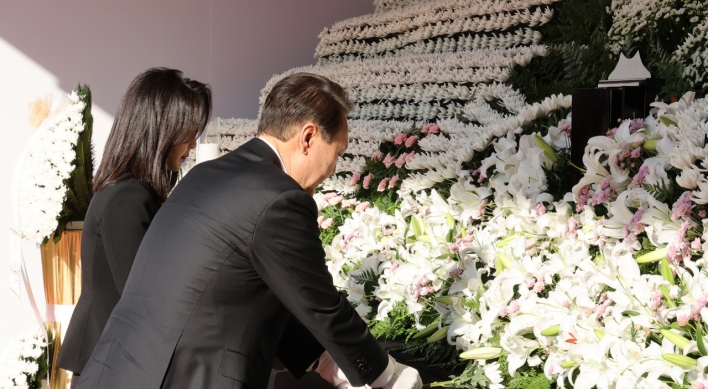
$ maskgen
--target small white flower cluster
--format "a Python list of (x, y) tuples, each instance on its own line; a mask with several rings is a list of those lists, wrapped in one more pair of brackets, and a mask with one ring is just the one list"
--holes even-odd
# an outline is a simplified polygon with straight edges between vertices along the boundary
[[(678, 22), (680, 17), (686, 15), (691, 17), (689, 22), (696, 25), (708, 16), (708, 4), (702, 0), (669, 0), (665, 1), (645, 0), (613, 0), (609, 10), (613, 15), (613, 23), (608, 33), (610, 40), (608, 49), (615, 53), (620, 53), (628, 37), (634, 42), (642, 40), (649, 36), (650, 32), (657, 30), (657, 23), (663, 19), (674, 19)], [(691, 54), (687, 52), (683, 54)]]
[(496, 49), (513, 48), (522, 45), (538, 44), (542, 38), (542, 34), (538, 31), (528, 28), (522, 28), (506, 33), (498, 32), (481, 34), (463, 33), (456, 37), (439, 37), (434, 39), (419, 41), (396, 50), (379, 53), (336, 54), (318, 59), (318, 66), (364, 59), (404, 57), (410, 55), (449, 53), (490, 49)]
[(233, 151), (257, 135), (258, 120), (244, 119), (221, 119), (220, 123), (221, 127), (220, 130), (221, 134), (220, 147), (221, 151)]
[(359, 120), (353, 119), (348, 121), (349, 129), (349, 135), (350, 139), (354, 139), (371, 142), (376, 142), (378, 147), (378, 142), (393, 142), (397, 135), (401, 133), (410, 133), (411, 128), (420, 124), (412, 121), (396, 121), (374, 120)]
[(677, 49), (675, 53), (684, 66), (683, 76), (694, 86), (705, 88), (708, 86), (708, 77), (705, 70), (708, 63), (708, 9), (707, 14), (703, 19), (700, 24), (696, 25), (682, 45)]
[(47, 344), (41, 331), (37, 330), (23, 335), (9, 345), (0, 359), (0, 388), (28, 388), (28, 380), (35, 380), (39, 369), (37, 361), (45, 351)]
[[(398, 19), (391, 23), (380, 25), (375, 25), (376, 21), (366, 23), (368, 27), (344, 30), (330, 30), (321, 35), (321, 40), (316, 50), (316, 57), (323, 57), (336, 54), (360, 53), (364, 55), (370, 55), (390, 51), (394, 51), (413, 43), (441, 36), (450, 36), (465, 32), (487, 32), (504, 30), (521, 24), (533, 27), (544, 24), (551, 20), (553, 16), (553, 10), (547, 7), (543, 8), (539, 7), (533, 12), (527, 8), (510, 12), (493, 13), (488, 15), (483, 14), (477, 17), (469, 17), (476, 11), (471, 11), (469, 5), (466, 13), (453, 9), (448, 12), (440, 12), (432, 14), (424, 14), (412, 19)], [(367, 42), (363, 40), (377, 38), (377, 42)]]
[(22, 237), (38, 244), (53, 233), (58, 225), (57, 218), (62, 210), (66, 195), (67, 187), (64, 183), (75, 168), (74, 162), (76, 155), (74, 148), (78, 141), (79, 134), (84, 128), (82, 112), (85, 106), (76, 92), (72, 92), (61, 100), (63, 105), (56, 114), (45, 119), (22, 153), (22, 165), (18, 167), (17, 188), (17, 198), (13, 200), (13, 205), (18, 213), (19, 221), (19, 232)]

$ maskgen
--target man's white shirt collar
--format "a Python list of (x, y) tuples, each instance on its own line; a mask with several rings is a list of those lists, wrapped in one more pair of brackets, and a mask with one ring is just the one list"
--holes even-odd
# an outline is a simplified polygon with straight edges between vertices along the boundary
[(269, 146), (271, 147), (271, 148), (276, 154), (281, 164), (282, 169), (287, 175), (288, 173), (288, 172), (280, 155), (278, 151), (272, 143), (271, 143), (267, 140), (261, 137), (257, 137), (264, 142)]

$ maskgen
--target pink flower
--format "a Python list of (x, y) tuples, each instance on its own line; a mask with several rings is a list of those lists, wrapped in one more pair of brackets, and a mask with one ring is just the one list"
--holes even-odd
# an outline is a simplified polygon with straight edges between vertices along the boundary
[(564, 133), (568, 136), (572, 135), (571, 134), (571, 125), (569, 124), (565, 124), (559, 128), (559, 131)]
[(371, 159), (375, 161), (380, 160), (383, 156), (382, 152), (378, 150), (372, 154)]
[(320, 216), (322, 215), (318, 216), (317, 221), (318, 227), (321, 227), (321, 225), (324, 220), (324, 216)]
[(389, 180), (389, 178), (383, 178), (379, 184), (377, 190), (377, 191), (382, 192), (387, 188), (387, 184)]
[(367, 201), (365, 202), (363, 202), (357, 205), (355, 209), (355, 212), (362, 212), (366, 210), (370, 205), (371, 204)]
[(360, 175), (359, 173), (355, 173), (352, 176), (351, 180), (350, 178), (350, 186), (353, 186), (357, 184), (360, 179)]
[(436, 124), (430, 124), (430, 125), (428, 129), (428, 134), (435, 134), (439, 132), (440, 131), (440, 127)]
[(406, 153), (402, 153), (395, 162), (395, 166), (398, 168), (401, 168), (406, 162)]
[(386, 168), (390, 167), (393, 164), (394, 160), (393, 155), (392, 157), (390, 153), (388, 153), (384, 159), (383, 162)]
[(372, 179), (374, 178), (373, 174), (369, 173), (368, 175), (364, 177), (362, 185), (364, 189), (368, 189)]
[(332, 218), (328, 218), (321, 223), (320, 228), (323, 229), (327, 229), (331, 227), (334, 223), (334, 221)]
[(347, 199), (342, 201), (341, 205), (342, 209), (345, 209), (350, 207), (356, 204), (357, 203), (357, 199), (353, 198), (354, 199)]
[(405, 160), (406, 163), (410, 162), (415, 155), (416, 155), (415, 151), (412, 151), (406, 155)]
[(399, 145), (404, 143), (406, 140), (407, 136), (405, 133), (401, 133), (395, 138), (394, 143), (395, 145)]
[(329, 192), (324, 195), (323, 198), (325, 201), (329, 201), (329, 200), (337, 195), (336, 192)]
[(411, 147), (418, 141), (419, 137), (414, 135), (414, 136), (409, 137), (405, 142), (405, 146), (409, 148)]
[(345, 198), (341, 195), (337, 195), (339, 196), (332, 197), (328, 200), (327, 200), (329, 204), (333, 206), (338, 204), (341, 203), (344, 199)]
[(392, 272), (396, 270), (397, 269), (399, 265), (397, 263), (393, 263), (391, 266), (391, 270)]
[(399, 175), (394, 175), (390, 180), (388, 184), (388, 189), (393, 189), (398, 181), (400, 180), (398, 176)]

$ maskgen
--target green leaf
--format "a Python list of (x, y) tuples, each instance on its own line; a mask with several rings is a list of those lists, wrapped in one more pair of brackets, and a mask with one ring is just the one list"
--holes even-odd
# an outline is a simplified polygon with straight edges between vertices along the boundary
[(702, 323), (698, 322), (696, 324), (696, 337), (697, 347), (701, 356), (705, 356), (708, 355), (705, 345), (702, 332), (703, 332), (702, 325)]

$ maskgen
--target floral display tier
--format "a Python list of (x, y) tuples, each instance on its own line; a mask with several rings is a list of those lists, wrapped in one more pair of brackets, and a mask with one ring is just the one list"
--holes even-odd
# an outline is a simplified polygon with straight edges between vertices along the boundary
[[(316, 193), (321, 234), (332, 278), (379, 339), (402, 341), (395, 355), (427, 372), (429, 366), (454, 375), (431, 378), (430, 387), (490, 388), (701, 388), (705, 385), (708, 282), (705, 260), (708, 193), (708, 110), (705, 59), (708, 52), (708, 3), (698, 0), (511, 0), (376, 0), (376, 12), (338, 22), (321, 32), (316, 65), (294, 69), (273, 77), (262, 90), (261, 102), (276, 82), (288, 74), (304, 71), (324, 75), (345, 86), (356, 106), (349, 116), (350, 144), (335, 173)], [(571, 157), (573, 89), (594, 88), (614, 70), (621, 53), (633, 59), (637, 51), (652, 77), (663, 80), (648, 115), (630, 115), (611, 123), (609, 132), (582, 142)], [(256, 134), (256, 120), (223, 119), (221, 152), (232, 151)]]

